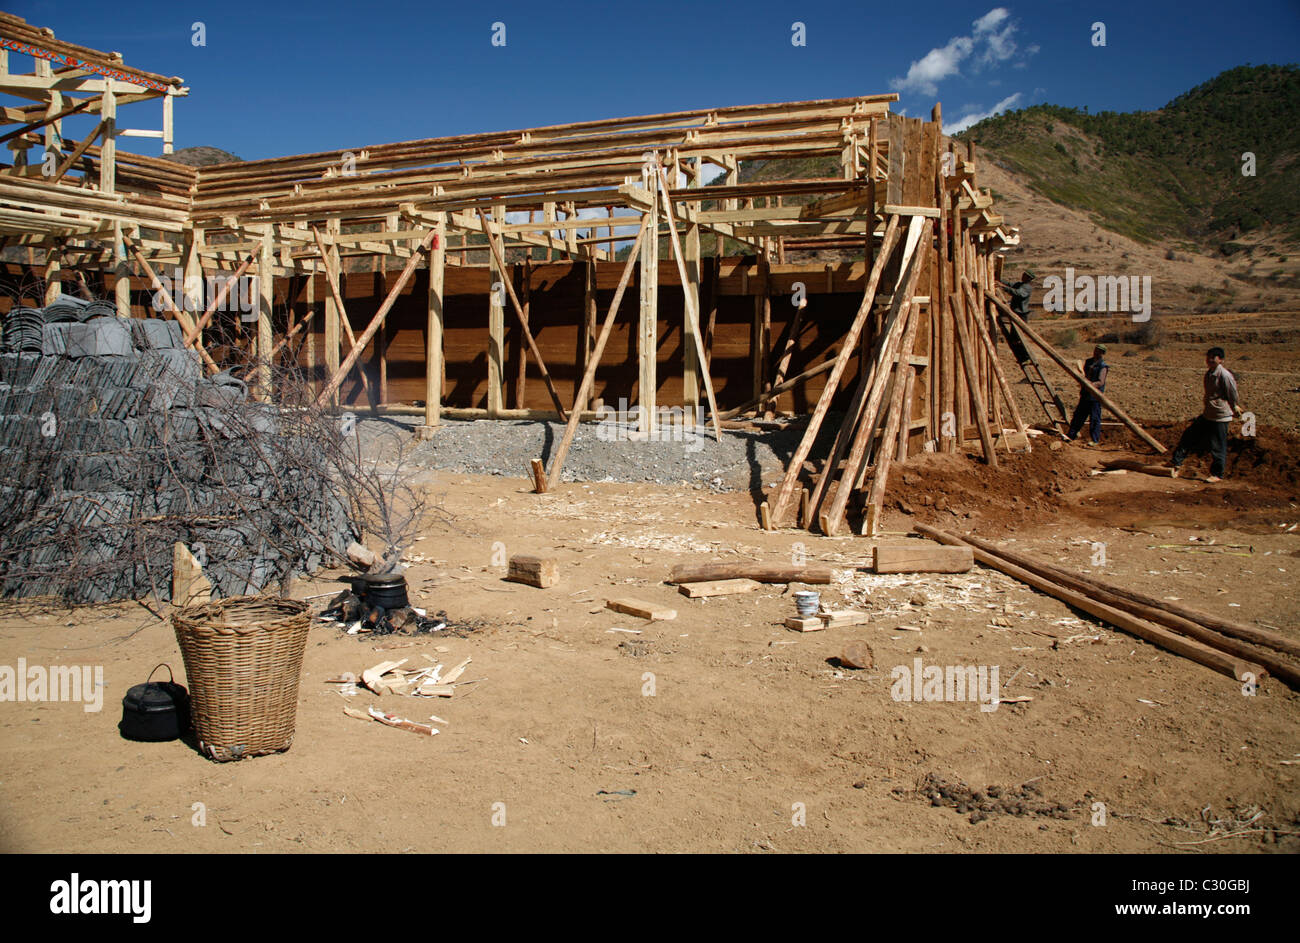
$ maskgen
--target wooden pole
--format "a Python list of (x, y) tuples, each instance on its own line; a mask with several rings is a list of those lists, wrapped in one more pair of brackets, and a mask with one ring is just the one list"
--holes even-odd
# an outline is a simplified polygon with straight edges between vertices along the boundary
[(538, 484), (546, 484), (550, 489), (559, 486), (563, 464), (594, 384), (595, 374), (610, 334), (620, 305), (642, 246), (647, 237), (647, 231), (653, 227), (646, 216), (625, 264), (619, 283), (575, 397), (573, 409), (568, 418), (564, 433), (553, 457), (549, 478), (539, 478)]
[(953, 546), (971, 546), (976, 560), (982, 564), (998, 570), (1040, 591), (1059, 599), (1067, 604), (1160, 647), (1241, 681), (1248, 673), (1258, 680), (1266, 674), (1262, 666), (1243, 661), (1195, 640), (1135, 617), (1128, 613), (1066, 588), (1054, 581), (1037, 575), (1002, 558), (970, 544), (962, 538), (926, 525), (916, 524), (914, 530), (942, 543)]
[[(326, 281), (334, 306), (336, 321), (335, 349), (337, 358), (337, 328), (341, 328), (346, 335), (350, 346), (350, 351), (356, 347), (357, 341), (348, 316), (339, 283), (341, 279), (338, 269), (337, 249), (332, 253), (328, 251), (321, 235), (316, 228), (312, 226), (312, 231), (325, 268)], [(376, 408), (382, 401), (382, 396), (376, 400), (363, 365), (358, 372), (361, 384), (372, 409)], [(334, 365), (333, 370), (337, 373), (338, 367)], [(328, 344), (328, 321), (327, 323), (327, 348)], [(327, 317), (329, 313), (327, 305)]]
[(444, 291), (446, 248), (446, 212), (437, 212), (434, 216), (435, 239), (429, 261), (429, 283), (427, 301), (426, 356), (425, 430), (431, 430), (440, 424), (442, 394), (444, 311)]
[(413, 274), (423, 253), (439, 238), (436, 230), (431, 229), (422, 239), (416, 251), (414, 251), (393, 287), (375, 315), (357, 340), (356, 344), (317, 398), (316, 405), (321, 407), (337, 391), (347, 373), (357, 362), (365, 345), (369, 343), (384, 321), (387, 315)]
[(502, 250), (494, 237), (500, 235), (493, 232), (489, 226), (486, 216), (479, 210), (479, 219), (502, 279), (527, 345), (535, 360), (558, 414), (562, 417), (566, 417), (566, 412), (557, 392), (544, 360), (531, 331), (524, 311), (514, 290), (513, 285), (506, 274), (507, 268)]
[(1151, 436), (1126, 413), (1085, 378), (1075, 367), (1071, 365), (1049, 344), (1035, 332), (999, 298), (985, 290), (985, 297), (990, 299), (1003, 313), (1009, 317), (1021, 333), (1046, 353), (1073, 379), (1095, 396), (1103, 406), (1160, 455), (1167, 451), (1163, 445)]
[(1256, 646), (1212, 630), (1196, 622), (1169, 612), (1162, 606), (1146, 605), (1113, 593), (1100, 581), (1034, 559), (971, 536), (965, 536), (964, 540), (979, 549), (998, 556), (1015, 565), (1103, 603), (1154, 623), (1164, 625), (1221, 651), (1263, 665), (1269, 672), (1294, 688), (1300, 685), (1300, 671), (1279, 658), (1271, 651), (1262, 651)]
[(688, 288), (688, 278), (677, 234), (667, 187), (666, 174), (662, 166), (658, 166), (658, 180), (672, 248), (684, 289), (684, 304), (687, 319), (692, 325), (692, 334), (698, 362), (702, 368), (702, 375), (711, 417), (714, 425), (715, 439), (720, 441), (721, 429), (711, 376), (707, 365), (701, 340), (698, 317), (694, 300)]
[[(995, 447), (991, 437), (977, 375), (974, 354), (960, 310), (962, 306), (958, 291), (953, 291), (950, 296), (953, 311), (956, 316), (954, 322), (960, 357), (970, 396), (973, 402), (974, 419), (978, 430), (987, 464), (992, 467), (997, 467), (998, 463)], [(960, 438), (962, 430), (959, 426), (958, 433)]]
[(988, 330), (973, 289), (969, 281), (963, 279), (962, 286), (968, 303), (973, 310), (980, 311), (976, 318), (976, 324), (982, 345), (987, 353), (990, 366), (1003, 399), (1007, 404), (1018, 432), (1025, 432), (1027, 427), (1023, 420), (1013, 395), (1012, 390), (997, 356), (997, 352)]
[[(810, 452), (851, 355), (856, 348), (865, 321), (870, 315), (876, 292), (885, 262), (892, 254), (895, 241), (898, 237), (899, 221), (897, 215), (891, 215), (883, 240), (881, 251), (874, 264), (865, 289), (863, 299), (836, 358), (836, 362), (800, 443), (790, 460), (784, 477), (771, 504), (770, 516), (774, 526), (780, 526), (785, 519), (804, 461)], [(922, 217), (914, 217), (910, 225), (904, 250), (903, 265), (908, 263), (919, 239)]]

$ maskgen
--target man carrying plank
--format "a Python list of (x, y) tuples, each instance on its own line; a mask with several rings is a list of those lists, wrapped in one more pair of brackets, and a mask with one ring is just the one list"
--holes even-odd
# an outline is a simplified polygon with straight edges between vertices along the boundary
[(1203, 378), (1203, 410), (1201, 415), (1195, 418), (1182, 436), (1171, 458), (1174, 477), (1178, 477), (1180, 467), (1189, 453), (1202, 454), (1208, 451), (1212, 454), (1211, 474), (1205, 479), (1207, 483), (1218, 483), (1225, 473), (1228, 429), (1231, 418), (1241, 416), (1235, 377), (1223, 365), (1225, 350), (1220, 347), (1214, 347), (1206, 352), (1207, 370)]

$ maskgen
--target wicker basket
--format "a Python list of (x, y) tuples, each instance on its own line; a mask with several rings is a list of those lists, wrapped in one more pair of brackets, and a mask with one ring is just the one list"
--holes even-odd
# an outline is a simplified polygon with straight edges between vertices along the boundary
[(293, 741), (300, 674), (310, 623), (307, 603), (289, 599), (258, 597), (233, 597), (186, 608), (173, 614), (173, 626), (183, 655), (190, 692), (192, 717), (202, 753), (222, 762), (287, 750)]

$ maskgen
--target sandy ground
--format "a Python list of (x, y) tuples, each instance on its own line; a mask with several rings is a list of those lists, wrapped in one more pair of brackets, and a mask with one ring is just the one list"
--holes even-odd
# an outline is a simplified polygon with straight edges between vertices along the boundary
[[(0, 613), (0, 664), (103, 666), (103, 710), (88, 713), (80, 703), (0, 702), (0, 849), (7, 851), (721, 851), (1300, 852), (1300, 696), (1268, 678), (1252, 697), (1235, 681), (1108, 628), (989, 569), (951, 576), (867, 574), (872, 541), (756, 528), (757, 494), (626, 483), (570, 484), (541, 497), (521, 478), (424, 471), (421, 480), (446, 511), (408, 552), (414, 603), (449, 613), (453, 631), (415, 638), (349, 638), (328, 623), (312, 628), (301, 682), (296, 741), (288, 753), (218, 766), (184, 743), (136, 744), (119, 738), (120, 698), (162, 661), (184, 671), (166, 609), (136, 603), (49, 612), (8, 604)], [(1108, 458), (1150, 458), (1120, 426), (1106, 426), (1102, 449), (1037, 446), (989, 470), (971, 452), (918, 457), (895, 471), (886, 505), (886, 540), (901, 540), (914, 519), (1007, 542), (1016, 549), (1166, 598), (1300, 636), (1300, 378), (1293, 315), (1172, 319), (1159, 345), (1111, 344), (1111, 392), (1169, 445), (1198, 407), (1203, 346), (1227, 335), (1245, 406), (1258, 412), (1258, 437), (1233, 437), (1227, 482), (1089, 474)], [(869, 625), (800, 635), (784, 628), (796, 586), (770, 586), (755, 594), (691, 601), (663, 582), (673, 564), (719, 560), (787, 563), (804, 558), (836, 568), (823, 601), (867, 610)], [(344, 697), (324, 679), (395, 657), (452, 664), (473, 657), (454, 698)], [(922, 665), (998, 667), (1002, 696), (1033, 698), (984, 712), (977, 703), (894, 700), (892, 668)], [(563, 580), (545, 591), (504, 581), (504, 557), (539, 552), (559, 558)], [(429, 739), (345, 716), (344, 701), (418, 719), (445, 718)], [(615, 596), (632, 596), (676, 608), (675, 620), (647, 623), (603, 608)], [(942, 796), (961, 795), (961, 785), (999, 791), (1006, 810), (979, 820)], [(1043, 331), (1077, 330), (1078, 356), (1114, 323), (1045, 321)], [(836, 660), (853, 639), (874, 649), (874, 668), (851, 671)], [(293, 588), (299, 598), (339, 588), (325, 572)], [(1023, 384), (1016, 391), (1031, 421), (1042, 417)], [(1190, 460), (1189, 473), (1204, 476), (1205, 459)]]
[[(215, 765), (183, 743), (137, 744), (118, 738), (119, 698), (162, 660), (182, 666), (172, 629), (137, 604), (30, 615), (10, 611), (0, 622), (0, 663), (104, 665), (104, 710), (94, 714), (73, 703), (0, 705), (0, 847), (7, 851), (1170, 851), (1298, 851), (1300, 698), (1270, 679), (1251, 697), (1230, 679), (1079, 617), (1063, 605), (986, 569), (952, 576), (877, 576), (854, 569), (867, 561), (869, 540), (756, 530), (751, 496), (622, 484), (568, 485), (548, 496), (530, 494), (523, 479), (441, 476), (429, 483), (453, 518), (416, 544), (409, 576), (416, 601), (477, 629), (460, 636), (358, 640), (324, 624), (312, 630), (300, 692), (296, 742), (288, 752), (235, 764)], [(1300, 510), (1285, 502), (1242, 531), (1229, 520), (1201, 529), (1126, 513), (1120, 527), (1100, 523), (1097, 507), (1132, 510), (1150, 492), (1205, 494), (1204, 483), (1085, 474), (1099, 456), (1073, 448), (1050, 454), (1067, 472), (1066, 498), (1083, 512), (1015, 529), (1015, 547), (1164, 596), (1298, 633), (1300, 530)], [(785, 586), (745, 596), (690, 601), (662, 582), (673, 562), (719, 560), (787, 561), (799, 553), (837, 568), (824, 598), (869, 610), (869, 626), (798, 635), (779, 624), (794, 608)], [(435, 713), (449, 722), (431, 739), (345, 717), (344, 700), (324, 678), (386, 659), (426, 655), (449, 665), (471, 655), (470, 684), (452, 699), (358, 698), (420, 721)], [(999, 665), (1003, 695), (1033, 698), (984, 712), (975, 704), (893, 700), (890, 670), (920, 657), (926, 665)], [(928, 778), (1017, 791), (1022, 807), (976, 822), (918, 789)], [(546, 552), (561, 560), (562, 582), (546, 591), (502, 581), (499, 542), (508, 553)], [(676, 607), (676, 620), (648, 623), (603, 609), (604, 599), (621, 594)], [(833, 661), (853, 638), (874, 648), (875, 668), (854, 672)], [(1230, 831), (1258, 814), (1246, 836), (1208, 841), (1212, 822)], [(891, 509), (887, 539), (900, 539), (908, 520)], [(325, 579), (296, 587), (299, 597), (328, 591)], [(980, 523), (946, 511), (955, 530)], [(1105, 803), (1106, 825), (1093, 825), (1095, 802)], [(1091, 567), (1104, 542), (1105, 566)], [(928, 476), (924, 461), (907, 474)]]

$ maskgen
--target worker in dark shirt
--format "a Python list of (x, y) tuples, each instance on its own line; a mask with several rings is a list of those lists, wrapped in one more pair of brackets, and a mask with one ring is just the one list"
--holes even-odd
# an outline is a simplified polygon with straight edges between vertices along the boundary
[(1030, 320), (1030, 309), (1029, 305), (1033, 289), (1034, 273), (1026, 271), (1022, 275), (1021, 280), (1013, 283), (1004, 281), (1000, 282), (1011, 294), (1010, 306), (1013, 312), (1026, 321)]
[[(1091, 443), (1095, 445), (1100, 443), (1101, 422), (1101, 400), (1086, 387), (1080, 384), (1080, 397), (1072, 418), (1069, 431), (1065, 437), (1067, 441), (1074, 441), (1079, 434), (1085, 421), (1089, 421)], [(1107, 349), (1105, 345), (1097, 344), (1094, 349), (1092, 357), (1080, 365), (1080, 373), (1099, 391), (1104, 392), (1109, 368), (1104, 359)]]

